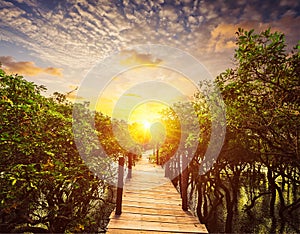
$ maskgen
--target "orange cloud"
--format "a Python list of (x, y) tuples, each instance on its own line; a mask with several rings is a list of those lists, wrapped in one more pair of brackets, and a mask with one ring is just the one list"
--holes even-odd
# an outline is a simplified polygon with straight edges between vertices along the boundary
[(43, 68), (36, 66), (34, 62), (26, 61), (22, 61), (18, 62), (14, 60), (11, 56), (0, 56), (0, 61), (3, 66), (4, 69), (9, 73), (16, 73), (31, 76), (35, 76), (42, 73), (51, 74), (49, 75), (57, 76), (61, 77), (63, 75), (62, 73), (62, 69), (58, 68), (51, 67)]
[(162, 62), (162, 60), (157, 58), (152, 58), (154, 57), (150, 54), (141, 54), (137, 52), (134, 50), (124, 50), (121, 52), (121, 56), (125, 59), (121, 60), (121, 64), (126, 65), (136, 65), (147, 64), (156, 65)]
[(238, 27), (237, 25), (231, 24), (221, 23), (215, 28), (211, 31), (211, 36), (208, 49), (211, 51), (217, 52), (221, 52), (227, 49), (229, 49), (234, 48), (235, 44), (235, 42), (234, 44), (235, 39), (234, 37)]
[(270, 27), (271, 27), (272, 31), (284, 31), (283, 28), (279, 27), (280, 26), (275, 24), (271, 25), (266, 23), (262, 23), (257, 21), (247, 21), (236, 24), (222, 23), (220, 24), (215, 28), (211, 31), (211, 36), (209, 45), (209, 49), (210, 51), (219, 52), (236, 47), (236, 43), (235, 32), (240, 28), (247, 30), (255, 29), (257, 32), (265, 30)]

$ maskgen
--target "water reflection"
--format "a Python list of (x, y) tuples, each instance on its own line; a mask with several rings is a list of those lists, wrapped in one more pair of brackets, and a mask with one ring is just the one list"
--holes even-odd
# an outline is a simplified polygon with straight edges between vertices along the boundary
[[(233, 215), (232, 222), (232, 232), (237, 233), (300, 233), (300, 213), (297, 206), (291, 211), (286, 210), (282, 213), (284, 214), (281, 218), (279, 214), (280, 206), (280, 198), (277, 191), (275, 199), (274, 214), (270, 211), (270, 202), (272, 198), (272, 194), (270, 191), (270, 185), (267, 176), (267, 168), (265, 168), (261, 165), (251, 165), (254, 167), (245, 167), (240, 176), (236, 202), (234, 202), (232, 211)], [(210, 219), (204, 220), (209, 231), (213, 233), (220, 232), (224, 232), (226, 223), (227, 213), (227, 208), (224, 196), (222, 202), (213, 212)], [(280, 186), (286, 207), (297, 201), (298, 187), (293, 185), (290, 181), (284, 180), (280, 177), (276, 177), (276, 184)], [(191, 183), (189, 189), (190, 207), (196, 216), (199, 200), (199, 189), (196, 189), (196, 183)], [(200, 190), (209, 198), (206, 205), (202, 201), (202, 208), (207, 205), (209, 213), (209, 208), (213, 206), (214, 200), (211, 198), (215, 197), (216, 190), (212, 189)], [(220, 182), (228, 186), (228, 174), (220, 176)], [(180, 183), (177, 183), (178, 190)], [(230, 191), (232, 196), (232, 191)]]

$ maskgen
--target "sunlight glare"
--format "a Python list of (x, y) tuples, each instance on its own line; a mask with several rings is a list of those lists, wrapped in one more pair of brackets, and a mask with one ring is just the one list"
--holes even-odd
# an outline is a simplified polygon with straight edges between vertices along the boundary
[(151, 126), (151, 123), (149, 121), (145, 120), (143, 122), (143, 127), (147, 130), (149, 130)]
[(150, 144), (151, 141), (153, 137), (152, 134), (156, 132), (153, 128), (154, 125), (155, 127), (155, 123), (160, 122), (160, 121), (162, 117), (161, 112), (165, 109), (169, 107), (163, 103), (158, 102), (154, 101), (149, 101), (136, 106), (131, 112), (128, 121), (130, 125), (129, 130), (131, 137), (135, 142), (142, 144)]

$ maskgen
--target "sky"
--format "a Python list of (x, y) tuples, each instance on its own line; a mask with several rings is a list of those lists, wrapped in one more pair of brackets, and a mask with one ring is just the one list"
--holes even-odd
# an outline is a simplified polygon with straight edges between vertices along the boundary
[[(247, 29), (254, 29), (259, 32), (268, 28), (285, 33), (288, 46), (292, 48), (300, 39), (300, 1), (294, 0), (244, 0), (228, 1), (218, 0), (214, 1), (196, 0), (160, 0), (154, 1), (120, 0), (105, 1), (87, 0), (0, 0), (0, 61), (4, 70), (8, 73), (17, 73), (23, 75), (26, 79), (41, 85), (45, 85), (48, 89), (47, 95), (57, 91), (63, 93), (68, 93), (70, 100), (75, 98), (76, 92), (81, 86), (86, 77), (96, 66), (115, 54), (122, 54), (118, 65), (130, 64), (135, 65), (146, 63), (162, 64), (166, 61), (160, 57), (156, 57), (149, 53), (132, 49), (137, 45), (161, 45), (173, 47), (191, 55), (199, 61), (206, 69), (214, 77), (234, 65), (233, 57), (235, 46), (235, 33), (239, 27)], [(126, 94), (128, 98), (138, 94), (125, 92), (132, 87), (148, 80), (164, 80), (182, 93), (177, 101), (192, 94), (195, 88), (191, 82), (183, 81), (185, 75), (174, 71), (164, 70), (161, 65), (156, 70), (149, 67), (143, 69), (135, 68), (113, 76), (109, 82), (94, 101), (96, 106), (111, 115), (118, 100)], [(177, 64), (185, 62), (179, 60)], [(80, 96), (76, 99), (85, 99)]]

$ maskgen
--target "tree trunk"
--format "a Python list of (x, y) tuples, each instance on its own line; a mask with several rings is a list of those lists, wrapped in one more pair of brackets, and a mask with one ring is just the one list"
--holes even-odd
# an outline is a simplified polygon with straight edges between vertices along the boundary
[(221, 186), (225, 193), (226, 204), (227, 216), (226, 215), (225, 232), (227, 233), (232, 233), (233, 214), (233, 201), (232, 203), (230, 192), (226, 186), (222, 185)]
[(198, 198), (197, 201), (198, 199), (197, 206), (197, 215), (201, 223), (204, 223), (204, 218), (202, 212), (203, 194), (202, 196), (202, 182), (198, 182), (197, 185)]
[(275, 213), (275, 208), (276, 192), (276, 188), (274, 179), (272, 175), (273, 174), (270, 168), (268, 168), (267, 176), (269, 183), (269, 189), (271, 193), (270, 206), (270, 214), (273, 218)]
[(238, 209), (237, 205), (238, 201), (238, 197), (239, 187), (240, 178), (241, 170), (237, 167), (234, 168), (236, 169), (233, 173), (233, 183), (231, 184), (232, 188), (232, 202), (235, 209), (236, 210)]
[(284, 198), (283, 193), (280, 187), (275, 183), (275, 187), (278, 193), (280, 201), (280, 204), (279, 215), (283, 220), (284, 218), (284, 213), (283, 215), (285, 208), (285, 202)]

